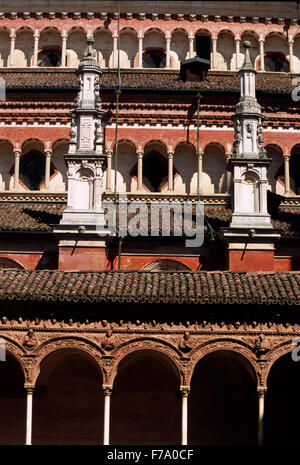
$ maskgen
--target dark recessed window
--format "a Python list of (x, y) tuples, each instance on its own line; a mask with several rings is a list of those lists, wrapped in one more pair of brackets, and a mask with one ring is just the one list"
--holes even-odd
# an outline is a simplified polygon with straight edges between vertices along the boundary
[(291, 184), (291, 187), (294, 191), (296, 195), (300, 195), (300, 154), (293, 154), (290, 159), (290, 175), (293, 181)]
[[(21, 158), (20, 167), (20, 179), (26, 187), (31, 190), (39, 190), (44, 181), (45, 173), (45, 158), (43, 154), (37, 151), (32, 151)], [(55, 173), (52, 167), (50, 170), (50, 176)]]
[(208, 60), (210, 60), (210, 37), (208, 36), (196, 36), (196, 56), (203, 59)]
[(61, 62), (61, 54), (59, 51), (53, 50), (45, 50), (41, 52), (40, 53), (38, 59), (38, 66), (43, 67), (56, 67), (60, 66)]
[(265, 70), (267, 71), (280, 72), (289, 72), (289, 65), (287, 61), (282, 57), (277, 55), (267, 55), (265, 58)]
[[(164, 179), (167, 183), (168, 170), (167, 159), (155, 151), (151, 151), (148, 155), (146, 155), (143, 161), (143, 181), (146, 187), (147, 187), (153, 192), (160, 192)], [(137, 173), (135, 169), (135, 176)]]
[(166, 59), (165, 54), (163, 51), (157, 50), (150, 50), (143, 53), (143, 67), (146, 68), (165, 68), (166, 64)]

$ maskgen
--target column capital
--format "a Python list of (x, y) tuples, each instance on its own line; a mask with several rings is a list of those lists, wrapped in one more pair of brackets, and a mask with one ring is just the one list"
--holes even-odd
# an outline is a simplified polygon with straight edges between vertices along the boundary
[(235, 42), (241, 42), (241, 38), (236, 36), (237, 37), (234, 37)]
[(168, 31), (166, 31), (165, 36), (166, 40), (171, 40), (171, 33)]
[(138, 34), (138, 39), (141, 40), (144, 38), (144, 34), (143, 31), (140, 31)]
[(102, 386), (104, 393), (104, 395), (107, 396), (111, 396), (113, 388), (113, 386), (111, 385), (104, 385)]
[(119, 31), (115, 30), (112, 35), (113, 39), (117, 39), (118, 37), (118, 32)]
[(286, 152), (287, 153), (284, 153), (283, 157), (285, 160), (289, 160), (290, 158), (290, 153)]
[(289, 46), (293, 46), (294, 44), (294, 40), (293, 39), (289, 39), (288, 44)]
[(265, 42), (265, 38), (264, 37), (260, 37), (259, 40), (260, 44), (261, 42), (264, 43)]
[(51, 157), (52, 153), (52, 149), (50, 148), (45, 148), (44, 150), (46, 157)]
[(144, 152), (144, 151), (140, 149), (136, 151), (137, 157), (138, 158), (143, 158)]
[(188, 397), (188, 396), (190, 392), (190, 386), (180, 386), (181, 397)]
[(20, 156), (22, 151), (20, 148), (13, 148), (14, 155), (16, 156)]
[(190, 34), (189, 33), (188, 39), (189, 41), (193, 41), (195, 37), (194, 35)]
[(267, 387), (265, 386), (259, 386), (257, 387), (258, 397), (264, 397), (267, 391)]
[(16, 39), (16, 35), (15, 32), (11, 32), (10, 37), (11, 40), (15, 40)]
[(107, 152), (105, 152), (107, 157), (112, 157), (113, 152), (114, 151), (110, 148), (105, 151)]
[(31, 384), (24, 384), (24, 387), (27, 393), (33, 393), (35, 389), (35, 386)]
[(217, 36), (212, 36), (211, 39), (213, 41), (217, 41), (218, 37), (217, 39)]
[(39, 38), (40, 36), (40, 32), (37, 28), (34, 32), (34, 38)]
[(63, 30), (61, 36), (63, 39), (67, 39), (68, 35), (66, 30)]

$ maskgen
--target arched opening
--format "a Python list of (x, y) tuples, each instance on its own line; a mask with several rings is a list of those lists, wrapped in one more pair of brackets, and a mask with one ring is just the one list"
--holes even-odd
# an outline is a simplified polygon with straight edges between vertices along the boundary
[[(20, 164), (20, 180), (27, 189), (32, 190), (40, 190), (44, 182), (45, 176), (45, 155), (37, 150), (31, 150), (21, 157)], [(53, 175), (54, 171), (52, 167), (51, 168), (50, 175)]]
[(163, 259), (161, 260), (157, 260), (150, 263), (146, 265), (143, 269), (143, 271), (159, 272), (162, 271), (190, 271), (190, 268), (188, 267), (184, 264), (183, 263), (176, 260), (167, 259)]
[(290, 185), (291, 189), (296, 195), (300, 195), (300, 144), (297, 144), (297, 145), (293, 147), (291, 151), (290, 162)]
[(211, 52), (211, 41), (210, 32), (206, 30), (200, 30), (196, 32), (195, 37), (195, 42), (196, 56), (203, 59), (208, 60), (210, 60)]
[(0, 443), (3, 445), (23, 445), (25, 442), (26, 406), (26, 392), (24, 388), (24, 377), (21, 368), (15, 358), (8, 353), (6, 353), (6, 361), (0, 361), (0, 409), (1, 413), (0, 418)]
[(10, 43), (9, 33), (7, 29), (3, 28), (0, 28), (0, 67), (6, 67), (9, 65)]
[(265, 48), (264, 46), (265, 56), (264, 60), (265, 62), (265, 70), (273, 72), (289, 72), (289, 64), (286, 58), (289, 52), (287, 42), (285, 38), (281, 35), (275, 33), (271, 33), (266, 37), (265, 42)]
[(137, 180), (133, 176), (132, 170), (136, 163), (137, 158), (136, 153), (136, 149), (133, 143), (129, 141), (124, 140), (119, 142), (118, 146), (118, 150), (117, 167), (115, 165), (115, 151), (113, 152), (112, 163), (111, 184), (113, 190), (115, 183), (115, 168), (117, 168), (117, 188), (118, 192), (132, 192), (136, 190), (137, 186)]
[(292, 360), (291, 353), (288, 353), (277, 360), (271, 368), (267, 381), (267, 392), (265, 398), (264, 435), (264, 443), (267, 445), (299, 445), (299, 433), (298, 420), (300, 413), (300, 406), (298, 401), (299, 395), (300, 374), (299, 363)]
[(99, 29), (94, 32), (94, 47), (96, 51), (97, 60), (102, 68), (108, 68), (112, 66), (112, 62), (113, 41), (111, 32), (109, 30)]
[(120, 362), (117, 375), (114, 382), (114, 391), (111, 403), (111, 444), (128, 445), (135, 444), (140, 445), (155, 444), (159, 445), (168, 444), (180, 444), (181, 416), (181, 405), (179, 391), (179, 376), (170, 360), (164, 355), (154, 351), (142, 350), (128, 356)]
[(226, 192), (226, 164), (224, 148), (220, 144), (216, 143), (211, 143), (206, 146), (203, 157), (203, 170), (201, 178), (201, 185), (204, 193), (207, 194), (223, 193)]
[(135, 63), (135, 59), (137, 55), (138, 49), (138, 40), (136, 34), (136, 32), (128, 28), (126, 28), (121, 31), (120, 36), (120, 66), (123, 68), (133, 68)]
[(172, 58), (173, 68), (180, 69), (180, 62), (188, 58), (189, 46), (188, 39), (187, 35), (185, 31), (181, 29), (177, 29), (173, 31), (171, 38), (170, 51), (170, 55)]
[(67, 168), (65, 162), (64, 156), (68, 151), (68, 140), (59, 140), (54, 144), (53, 149), (52, 157), (51, 157), (54, 173), (54, 174), (50, 179), (50, 189), (57, 192), (65, 192), (67, 189)]
[(235, 46), (234, 37), (232, 32), (228, 30), (225, 30), (220, 32), (218, 36), (217, 45), (216, 68), (219, 70), (231, 70), (235, 69), (235, 64), (233, 58), (235, 51)]
[(15, 48), (13, 56), (13, 67), (30, 67), (33, 54), (33, 33), (31, 29), (25, 28), (21, 28), (17, 33), (15, 44)]
[(259, 60), (260, 52), (258, 38), (257, 34), (255, 32), (251, 31), (246, 31), (242, 34), (241, 39), (241, 49), (240, 53), (239, 62), (240, 66), (242, 66), (244, 62), (245, 56), (245, 49), (243, 45), (245, 41), (249, 41), (251, 44), (251, 46), (249, 50), (251, 62), (253, 67), (256, 69), (256, 65), (258, 58)]
[(39, 43), (40, 50), (38, 56), (38, 67), (57, 67), (61, 65), (61, 37), (60, 32), (53, 28), (47, 28), (42, 31), (40, 38)]
[(78, 64), (83, 58), (86, 47), (86, 32), (82, 29), (78, 28), (74, 28), (69, 31), (67, 42), (67, 52), (70, 58), (70, 67), (77, 68)]
[(13, 186), (13, 180), (11, 170), (13, 166), (14, 162), (14, 158), (13, 147), (9, 141), (4, 140), (0, 142), (0, 190), (10, 190)]
[(265, 147), (267, 155), (267, 157), (272, 159), (267, 172), (268, 181), (270, 188), (271, 192), (281, 195), (285, 194), (285, 185), (284, 168), (284, 164), (282, 151), (280, 147), (274, 144), (270, 144)]
[(177, 193), (188, 194), (196, 191), (197, 181), (194, 182), (194, 176), (197, 171), (197, 159), (194, 146), (190, 144), (186, 143), (180, 143), (176, 148), (174, 154), (174, 164), (178, 173), (174, 181), (174, 191)]
[(33, 444), (56, 445), (67, 445), (71, 444), (84, 445), (101, 444), (103, 436), (103, 409), (104, 399), (102, 387), (102, 377), (98, 368), (93, 360), (83, 352), (73, 349), (63, 349), (53, 352), (42, 361), (33, 400)]
[(163, 68), (166, 66), (165, 45), (165, 38), (163, 32), (157, 29), (149, 29), (145, 34), (143, 42), (143, 68)]
[(189, 444), (194, 445), (248, 445), (257, 443), (257, 424), (258, 418), (257, 414), (258, 406), (255, 375), (252, 369), (244, 358), (231, 351), (220, 350), (209, 354), (199, 361), (195, 368), (191, 382), (191, 389), (189, 397)]
[(22, 266), (17, 262), (11, 259), (3, 257), (0, 257), (0, 270), (3, 269), (19, 269), (21, 270), (25, 268)]

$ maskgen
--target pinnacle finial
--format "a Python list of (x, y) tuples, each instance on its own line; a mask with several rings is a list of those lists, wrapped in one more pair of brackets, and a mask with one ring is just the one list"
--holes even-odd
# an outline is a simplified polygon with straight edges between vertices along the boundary
[(245, 49), (245, 58), (244, 63), (241, 69), (245, 69), (250, 70), (248, 69), (253, 69), (250, 57), (250, 55), (249, 51), (251, 47), (251, 45), (250, 41), (245, 41), (244, 40), (243, 45)]
[(94, 41), (94, 37), (90, 34), (88, 35), (87, 36), (87, 48), (84, 53), (84, 58), (93, 59), (94, 59), (95, 55), (95, 51), (93, 48)]

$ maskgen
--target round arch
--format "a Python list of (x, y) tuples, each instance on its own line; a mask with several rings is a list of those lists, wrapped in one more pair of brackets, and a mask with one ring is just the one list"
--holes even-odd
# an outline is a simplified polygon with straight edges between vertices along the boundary
[(188, 266), (181, 262), (176, 260), (170, 259), (160, 259), (162, 260), (158, 260), (152, 261), (143, 267), (142, 270), (145, 271), (157, 272), (164, 271), (191, 271), (191, 270)]
[(235, 351), (220, 348), (204, 355), (196, 364), (191, 381), (189, 400), (190, 421), (189, 426), (189, 444), (218, 445), (256, 444), (257, 438), (257, 386), (249, 371), (249, 366), (246, 359)]
[(103, 412), (104, 396), (102, 387), (103, 383), (102, 372), (92, 356), (81, 347), (78, 349), (76, 345), (72, 347), (62, 347), (47, 354), (40, 363), (40, 372), (36, 380), (33, 407), (33, 444), (67, 445), (72, 444), (100, 444), (103, 436)]
[(174, 365), (167, 356), (159, 351), (140, 348), (122, 358), (118, 366), (118, 372), (114, 381), (114, 400), (111, 406), (111, 444), (178, 444), (180, 441), (181, 407), (179, 392), (179, 379), (174, 369)]

